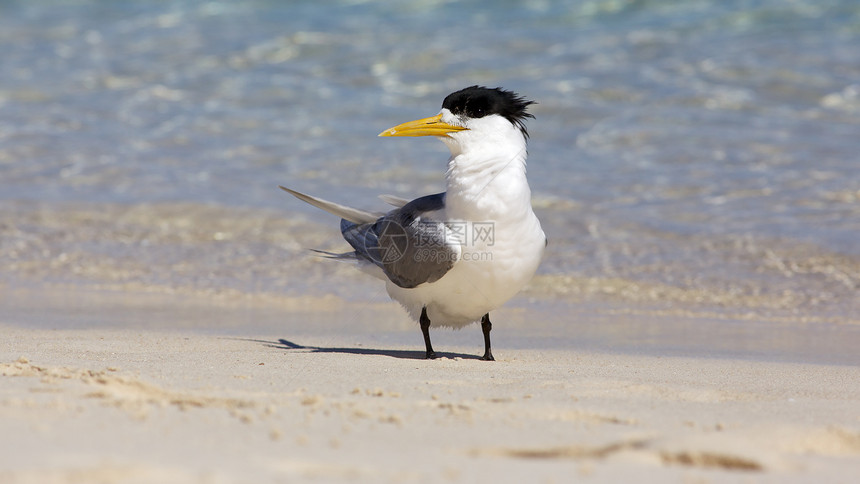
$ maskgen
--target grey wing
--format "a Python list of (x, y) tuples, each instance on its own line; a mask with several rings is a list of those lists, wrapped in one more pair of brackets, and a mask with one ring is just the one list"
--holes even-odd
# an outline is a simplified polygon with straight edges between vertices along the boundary
[(451, 243), (451, 235), (447, 226), (441, 221), (432, 219), (431, 213), (444, 208), (444, 193), (419, 198), (407, 203), (401, 208), (393, 210), (372, 223), (357, 224), (344, 219), (341, 223), (341, 230), (344, 237), (355, 250), (357, 257), (379, 266), (391, 281), (402, 288), (413, 288), (421, 284), (438, 280), (450, 270), (459, 258), (460, 252), (459, 245)]

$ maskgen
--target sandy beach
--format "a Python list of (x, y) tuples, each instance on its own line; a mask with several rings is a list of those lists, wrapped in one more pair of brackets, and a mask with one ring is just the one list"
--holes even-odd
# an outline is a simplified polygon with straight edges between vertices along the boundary
[[(860, 472), (860, 368), (851, 362), (850, 348), (843, 348), (842, 364), (791, 363), (792, 351), (782, 351), (783, 361), (722, 356), (672, 356), (606, 351), (598, 345), (573, 349), (537, 347), (535, 342), (516, 344), (518, 330), (498, 324), (497, 362), (479, 362), (480, 331), (435, 331), (440, 360), (423, 361), (419, 333), (393, 304), (353, 309), (316, 310), (320, 324), (309, 325), (308, 311), (270, 307), (281, 320), (282, 331), (248, 321), (266, 321), (262, 313), (224, 304), (204, 313), (199, 307), (144, 298), (122, 311), (107, 304), (71, 306), (64, 316), (47, 304), (27, 306), (25, 297), (7, 306), (21, 309), (4, 315), (0, 356), (0, 483), (142, 482), (479, 482), (568, 482), (572, 479), (596, 482), (855, 482)], [(126, 330), (102, 326), (112, 318), (122, 319)], [(238, 326), (213, 330), (220, 322), (232, 320)], [(198, 317), (211, 321), (212, 327), (200, 330)], [(516, 321), (517, 307), (500, 314)], [(144, 324), (148, 314), (161, 319)], [(54, 321), (33, 322), (52, 314)]]

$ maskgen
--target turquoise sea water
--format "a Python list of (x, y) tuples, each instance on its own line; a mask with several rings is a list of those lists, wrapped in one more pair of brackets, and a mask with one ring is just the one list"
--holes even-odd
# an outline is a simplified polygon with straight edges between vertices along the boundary
[(548, 255), (526, 297), (555, 304), (601, 301), (622, 307), (701, 311), (843, 323), (858, 321), (860, 278), (860, 4), (854, 1), (646, 1), (598, 0), (571, 2), (360, 2), (98, 2), (0, 1), (0, 289), (76, 288), (136, 292), (264, 295), (271, 298), (334, 295), (347, 300), (385, 297), (349, 268), (312, 258), (306, 247), (343, 251), (336, 220), (281, 193), (278, 184), (370, 209), (385, 209), (377, 193), (416, 196), (442, 190), (447, 149), (434, 139), (377, 139), (378, 132), (398, 123), (437, 113), (444, 95), (471, 84), (503, 86), (538, 102), (530, 124), (529, 173), (536, 209), (550, 240)]

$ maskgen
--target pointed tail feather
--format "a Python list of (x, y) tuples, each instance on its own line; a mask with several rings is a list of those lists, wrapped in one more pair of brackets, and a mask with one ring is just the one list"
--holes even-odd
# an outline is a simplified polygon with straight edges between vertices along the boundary
[(342, 218), (358, 224), (371, 223), (385, 215), (382, 213), (370, 212), (346, 206), (301, 193), (281, 186), (278, 187), (291, 194), (297, 198), (309, 204)]
[(406, 205), (410, 200), (400, 197), (393, 195), (388, 195), (384, 194), (377, 196), (384, 202), (395, 207), (400, 208)]
[(320, 255), (318, 256), (329, 259), (342, 260), (356, 260), (357, 258), (355, 252), (337, 253), (315, 249), (308, 249)]

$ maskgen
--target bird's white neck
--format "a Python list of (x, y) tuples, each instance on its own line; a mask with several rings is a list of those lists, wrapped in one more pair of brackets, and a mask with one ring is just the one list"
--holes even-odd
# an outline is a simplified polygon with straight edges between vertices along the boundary
[[(485, 132), (480, 138), (446, 142), (451, 149), (452, 155), (449, 161), (446, 176), (447, 187), (446, 194), (446, 211), (450, 217), (475, 221), (511, 219), (527, 216), (531, 213), (530, 190), (526, 177), (526, 140), (519, 130), (512, 126), (508, 129), (496, 131), (494, 136), (487, 136)], [(468, 131), (464, 131), (463, 135), (468, 135)]]

